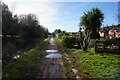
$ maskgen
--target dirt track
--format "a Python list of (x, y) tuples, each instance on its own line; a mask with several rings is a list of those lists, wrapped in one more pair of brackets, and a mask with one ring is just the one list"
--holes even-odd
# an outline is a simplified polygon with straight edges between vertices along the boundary
[[(44, 65), (45, 63), (45, 69), (43, 73), (43, 78), (65, 78), (63, 66), (62, 59), (60, 58), (57, 58), (53, 59), (45, 59), (44, 63), (45, 61)], [(50, 41), (49, 50), (56, 50), (56, 46), (55, 43), (54, 38), (51, 38)], [(46, 53), (49, 54), (51, 53)]]

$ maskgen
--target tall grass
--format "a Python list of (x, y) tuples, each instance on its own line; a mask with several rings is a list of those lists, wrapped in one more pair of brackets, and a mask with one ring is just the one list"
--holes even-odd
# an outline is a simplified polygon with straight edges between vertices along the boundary
[[(119, 69), (118, 67), (119, 63), (118, 59), (120, 59), (117, 57), (120, 57), (120, 55), (115, 54), (103, 53), (95, 53), (94, 49), (92, 48), (91, 50), (90, 48), (88, 52), (81, 51), (83, 50), (73, 49), (66, 49), (72, 53), (69, 53), (69, 55), (76, 66), (80, 73), (83, 73), (79, 75), (86, 78), (92, 77), (93, 78), (107, 78), (105, 77), (110, 78), (117, 78), (119, 73)], [(71, 58), (74, 56), (75, 56), (75, 59)]]

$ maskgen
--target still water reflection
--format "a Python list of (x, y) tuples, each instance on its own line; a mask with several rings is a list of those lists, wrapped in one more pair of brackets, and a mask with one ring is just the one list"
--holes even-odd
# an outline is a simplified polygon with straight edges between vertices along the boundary
[(17, 38), (5, 37), (7, 38), (2, 38), (2, 56), (3, 66), (10, 62), (12, 59), (16, 59), (20, 57), (20, 54), (21, 56), (24, 52), (25, 51), (29, 50), (30, 49), (35, 46), (36, 41), (37, 43), (37, 38), (33, 39), (34, 38)]

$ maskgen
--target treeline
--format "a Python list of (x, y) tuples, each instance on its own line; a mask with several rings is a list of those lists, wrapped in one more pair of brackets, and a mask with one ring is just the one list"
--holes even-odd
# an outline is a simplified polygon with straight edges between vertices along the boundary
[(17, 16), (19, 15), (13, 15), (13, 13), (11, 12), (6, 4), (2, 2), (1, 4), (0, 2), (0, 4), (2, 7), (2, 33), (3, 37), (11, 36), (12, 37), (16, 37), (31, 38), (41, 37), (45, 37), (47, 36), (49, 32), (48, 33), (48, 29), (39, 24), (37, 17), (33, 14), (24, 15), (24, 14)]
[(48, 29), (39, 24), (39, 22), (37, 18), (34, 14), (30, 14), (26, 15), (25, 14), (17, 15), (13, 15), (13, 14), (9, 9), (7, 5), (1, 1), (0, 6), (2, 8), (1, 12), (3, 13), (0, 16), (1, 18), (2, 16), (2, 54), (3, 58), (2, 56), (3, 67), (4, 69), (4, 66), (8, 64), (13, 58), (14, 60), (14, 56), (18, 55), (22, 56), (20, 55), (24, 54), (24, 52), (29, 50), (34, 47), (35, 47), (36, 44), (42, 40), (42, 39), (47, 37), (49, 32)]

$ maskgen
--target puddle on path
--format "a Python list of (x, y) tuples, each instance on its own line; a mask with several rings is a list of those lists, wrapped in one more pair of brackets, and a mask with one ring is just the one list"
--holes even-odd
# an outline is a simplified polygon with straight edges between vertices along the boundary
[(50, 54), (45, 57), (48, 58), (61, 58), (62, 56), (62, 55), (58, 53), (57, 54), (53, 53), (55, 54)]
[[(49, 54), (45, 56), (47, 57), (45, 57), (46, 59), (46, 68), (45, 69), (43, 78), (64, 78), (63, 67), (61, 65), (61, 59), (62, 55), (60, 54), (58, 50), (55, 49), (55, 41), (53, 37), (50, 39), (50, 45), (49, 50), (47, 50), (45, 51)], [(48, 53), (52, 53), (50, 54)]]
[(46, 52), (51, 53), (57, 53), (59, 51), (57, 50), (46, 50)]
[(55, 46), (55, 44), (53, 43), (49, 44)]

